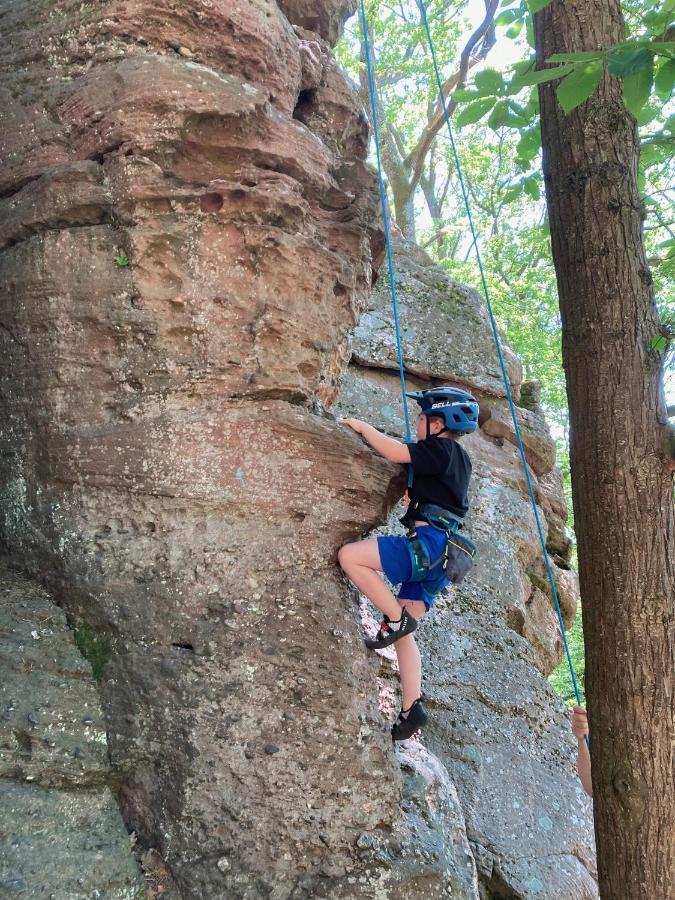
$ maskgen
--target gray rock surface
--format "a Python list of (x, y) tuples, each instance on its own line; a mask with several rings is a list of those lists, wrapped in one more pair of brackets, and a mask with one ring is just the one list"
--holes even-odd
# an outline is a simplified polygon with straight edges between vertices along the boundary
[[(407, 371), (416, 376), (470, 386), (486, 396), (503, 397), (505, 393), (484, 301), (477, 291), (457, 283), (433, 263), (423, 251), (398, 237), (394, 242), (397, 257), (396, 283), (401, 339)], [(387, 272), (383, 267), (365, 310), (352, 334), (351, 343), (354, 362), (371, 368), (398, 369)], [(517, 399), (522, 378), (522, 366), (516, 355), (505, 345), (504, 355), (513, 393)]]
[(104, 721), (91, 669), (77, 648), (63, 611), (54, 605), (44, 591), (0, 562), (0, 897), (82, 900), (97, 897), (113, 900), (138, 900), (145, 895), (145, 885), (131, 849), (130, 839), (109, 786), (111, 778)]
[[(402, 745), (410, 755), (433, 753), (455, 787), (477, 871), (481, 900), (506, 897), (546, 900), (587, 900), (597, 897), (591, 805), (575, 774), (575, 744), (562, 702), (545, 679), (562, 657), (562, 643), (545, 572), (522, 465), (515, 443), (512, 424), (503, 416), (504, 401), (487, 392), (485, 377), (452, 379), (444, 362), (435, 371), (435, 346), (429, 354), (429, 338), (408, 335), (406, 348), (413, 356), (407, 388), (418, 389), (446, 382), (459, 383), (473, 391), (481, 402), (481, 429), (461, 440), (474, 465), (466, 529), (480, 550), (476, 566), (461, 586), (447, 590), (416, 632), (423, 657), (424, 690), (431, 719), (422, 738)], [(343, 379), (343, 390), (337, 408), (339, 414), (360, 417), (395, 435), (404, 436), (400, 380), (389, 364), (382, 368), (385, 329), (390, 353), (393, 328), (388, 285), (380, 280), (377, 299), (370, 302), (379, 315), (371, 335), (372, 320), (361, 320), (355, 339), (353, 360)], [(533, 486), (545, 532), (551, 522), (563, 530), (567, 512), (559, 474), (554, 468), (554, 446), (540, 410), (518, 409)], [(425, 308), (443, 309), (442, 292), (455, 290), (452, 284), (417, 264), (421, 252), (398, 240), (395, 267), (410, 321), (423, 320)], [(567, 627), (573, 621), (578, 595), (576, 576), (568, 567), (568, 551), (556, 540), (553, 571)], [(399, 705), (394, 652), (380, 652), (380, 703), (393, 720)], [(441, 334), (470, 335), (476, 323), (473, 315), (465, 318), (457, 310), (436, 322)], [(359, 606), (366, 631), (376, 630), (372, 610), (362, 597)], [(401, 532), (399, 508), (382, 531)], [(429, 380), (418, 376), (429, 369)]]

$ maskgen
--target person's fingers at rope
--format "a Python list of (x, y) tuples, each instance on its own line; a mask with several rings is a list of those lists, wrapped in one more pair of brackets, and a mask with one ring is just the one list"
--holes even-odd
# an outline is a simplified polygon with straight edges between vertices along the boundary
[(579, 741), (583, 741), (585, 737), (589, 735), (589, 729), (586, 711), (582, 707), (577, 705), (573, 708), (572, 729), (574, 735)]

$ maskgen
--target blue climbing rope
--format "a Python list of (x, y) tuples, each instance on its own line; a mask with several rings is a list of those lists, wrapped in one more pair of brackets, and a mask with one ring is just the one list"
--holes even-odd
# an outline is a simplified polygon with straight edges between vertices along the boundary
[[(496, 321), (494, 316), (477, 233), (474, 222), (459, 155), (453, 133), (432, 37), (429, 27), (425, 0), (417, 0), (423, 26), (429, 47), (440, 99), (447, 127), (454, 159), (471, 233), (490, 322), (520, 454), (553, 599), (577, 703), (582, 706), (582, 700), (566, 636), (563, 618), (531, 480), (514, 403), (505, 364)], [(410, 442), (410, 433), (405, 394), (405, 384), (400, 336), (398, 324), (398, 314), (387, 209), (387, 200), (382, 171), (378, 124), (376, 108), (374, 79), (364, 0), (360, 0), (361, 24), (364, 41), (377, 161), (378, 175), (382, 204), (393, 306), (399, 364), (402, 384), (407, 433)]]
[[(377, 161), (378, 178), (383, 218), (389, 279), (393, 310), (396, 342), (406, 433), (406, 443), (411, 443), (412, 439), (406, 394), (406, 388), (399, 322), (398, 307), (389, 222), (388, 201), (384, 182), (381, 155), (378, 120), (375, 97), (374, 66), (368, 32), (364, 0), (360, 1), (361, 28), (363, 34), (373, 129)], [(412, 482), (412, 466), (408, 467), (408, 479), (409, 487)]]

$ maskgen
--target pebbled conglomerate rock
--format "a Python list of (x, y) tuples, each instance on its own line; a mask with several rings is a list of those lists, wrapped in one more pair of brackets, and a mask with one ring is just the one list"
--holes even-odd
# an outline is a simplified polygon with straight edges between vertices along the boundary
[(80, 654), (64, 614), (39, 587), (0, 562), (0, 897), (78, 899), (107, 896), (113, 900), (138, 900), (145, 895), (142, 877), (131, 852), (131, 845), (111, 789), (113, 775), (108, 758), (105, 724), (90, 665)]

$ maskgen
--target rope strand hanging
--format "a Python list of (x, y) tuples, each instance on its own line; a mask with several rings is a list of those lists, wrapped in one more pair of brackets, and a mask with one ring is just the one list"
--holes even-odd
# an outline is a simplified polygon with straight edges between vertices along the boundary
[[(581, 706), (582, 700), (568, 644), (559, 600), (527, 462), (521, 434), (504, 359), (496, 321), (494, 316), (476, 228), (474, 222), (459, 155), (453, 133), (432, 37), (428, 21), (425, 0), (416, 0), (432, 61), (438, 90), (450, 141), (471, 234), (490, 323), (515, 432), (546, 569), (547, 575), (553, 598), (564, 649), (577, 702)], [(377, 162), (378, 176), (382, 204), (390, 282), (394, 312), (394, 318), (408, 442), (410, 441), (410, 429), (405, 394), (405, 380), (398, 319), (398, 308), (396, 296), (386, 191), (384, 186), (376, 105), (376, 96), (365, 6), (365, 0), (360, 0), (360, 11), (361, 25), (364, 42)]]
[[(406, 386), (399, 324), (398, 307), (389, 221), (388, 202), (386, 190), (384, 183), (379, 134), (379, 128), (376, 104), (376, 97), (374, 77), (374, 67), (370, 46), (364, 0), (361, 0), (360, 14), (364, 44), (374, 138), (377, 161), (378, 178), (384, 227), (389, 278), (393, 309), (396, 342), (406, 433), (406, 443), (410, 443), (412, 439), (406, 394)], [(409, 484), (411, 474), (409, 469)]]

